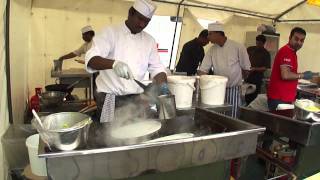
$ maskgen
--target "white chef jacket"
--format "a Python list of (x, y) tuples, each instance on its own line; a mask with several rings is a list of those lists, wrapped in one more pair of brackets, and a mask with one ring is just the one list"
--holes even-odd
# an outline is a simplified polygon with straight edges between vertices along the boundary
[(219, 75), (224, 76), (228, 78), (227, 87), (232, 87), (241, 85), (242, 81), (242, 70), (250, 70), (251, 64), (247, 52), (246, 48), (242, 45), (232, 40), (227, 39), (225, 43), (222, 47), (216, 44), (215, 44), (207, 51), (200, 67), (200, 71), (208, 72), (211, 66), (215, 75)]
[[(152, 36), (143, 31), (136, 34), (132, 34), (124, 22), (123, 24), (116, 26), (110, 26), (103, 29), (101, 33), (93, 38), (92, 47), (86, 52), (85, 60), (86, 70), (91, 73), (98, 71), (88, 67), (88, 63), (91, 58), (95, 56), (99, 56), (105, 58), (124, 62), (129, 66), (135, 79), (139, 80), (143, 80), (146, 72), (149, 71), (152, 78), (160, 72), (165, 72), (165, 67), (161, 64), (156, 43)], [(143, 89), (139, 86), (138, 86), (134, 80), (127, 80), (116, 75), (112, 69), (108, 69), (106, 70), (100, 70), (97, 78), (96, 79), (97, 91), (119, 95), (135, 94), (142, 93)]]
[(80, 57), (81, 55), (86, 53), (91, 47), (92, 43), (92, 41), (90, 42), (86, 42), (82, 45), (81, 46), (81, 47), (74, 51), (72, 52), (75, 54)]

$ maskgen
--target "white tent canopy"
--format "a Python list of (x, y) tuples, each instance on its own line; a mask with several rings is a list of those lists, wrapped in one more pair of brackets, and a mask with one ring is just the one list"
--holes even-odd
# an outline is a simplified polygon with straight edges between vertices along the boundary
[[(309, 4), (306, 0), (288, 0), (284, 1), (274, 0), (229, 0), (227, 1), (215, 0), (158, 0), (152, 0), (158, 2), (176, 4), (178, 5), (180, 3), (185, 6), (191, 9), (194, 13), (195, 17), (200, 17), (204, 16), (207, 18), (212, 18), (216, 19), (221, 18), (220, 20), (223, 21), (225, 17), (232, 15), (245, 15), (249, 16), (262, 18), (277, 22), (290, 22), (294, 21), (299, 22), (305, 21), (312, 22), (320, 22), (320, 7), (313, 5)], [(204, 10), (192, 10), (194, 7), (205, 8), (212, 10), (211, 11), (210, 13)], [(213, 9), (217, 11), (212, 12)]]

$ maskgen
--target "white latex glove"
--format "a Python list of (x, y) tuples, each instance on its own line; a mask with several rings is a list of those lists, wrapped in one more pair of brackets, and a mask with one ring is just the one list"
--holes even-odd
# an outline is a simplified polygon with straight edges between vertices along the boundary
[(115, 73), (120, 77), (127, 79), (133, 79), (133, 75), (129, 67), (126, 63), (119, 61), (114, 61), (113, 65), (112, 67)]

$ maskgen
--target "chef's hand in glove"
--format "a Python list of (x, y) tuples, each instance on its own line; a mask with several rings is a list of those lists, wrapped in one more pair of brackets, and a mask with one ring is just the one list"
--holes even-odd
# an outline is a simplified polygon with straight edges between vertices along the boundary
[(303, 79), (309, 80), (312, 79), (313, 75), (314, 74), (310, 71), (305, 71), (303, 74)]
[(126, 63), (119, 61), (114, 61), (113, 65), (112, 67), (115, 73), (120, 77), (127, 79), (133, 79), (133, 76), (131, 71), (129, 67)]
[(169, 95), (170, 93), (167, 83), (162, 83), (160, 86), (160, 95)]

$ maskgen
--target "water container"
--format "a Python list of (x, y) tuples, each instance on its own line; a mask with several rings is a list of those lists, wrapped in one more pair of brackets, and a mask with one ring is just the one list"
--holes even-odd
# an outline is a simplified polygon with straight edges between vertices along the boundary
[(45, 158), (39, 158), (38, 155), (39, 137), (40, 137), (39, 134), (35, 134), (31, 136), (29, 136), (26, 140), (26, 145), (28, 149), (29, 159), (32, 173), (38, 176), (46, 176), (47, 174)]
[(211, 75), (203, 75), (201, 76), (200, 77), (200, 83), (201, 97), (201, 101), (203, 104), (214, 105), (220, 105), (224, 104), (226, 88), (226, 85), (228, 80), (227, 78), (223, 76)]
[(192, 106), (192, 100), (193, 92), (195, 89), (194, 85), (196, 78), (197, 77), (189, 76), (169, 76), (167, 77), (168, 81), (168, 86), (171, 93), (175, 95), (175, 99), (176, 107), (179, 108), (191, 108)]

